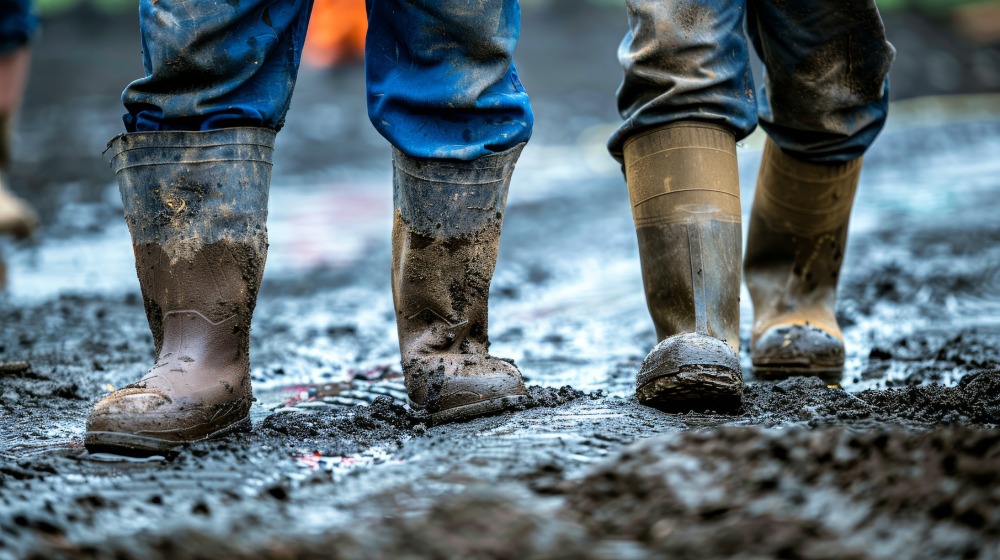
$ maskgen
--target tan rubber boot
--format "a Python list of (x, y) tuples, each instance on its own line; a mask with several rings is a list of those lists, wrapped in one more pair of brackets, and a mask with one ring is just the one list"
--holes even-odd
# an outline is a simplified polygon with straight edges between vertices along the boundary
[(111, 142), (111, 164), (117, 175), (136, 258), (136, 267), (158, 360), (143, 379), (99, 400), (88, 419), (85, 443), (90, 451), (142, 454), (167, 452), (179, 445), (211, 438), (248, 427), (252, 399), (249, 366), (249, 329), (267, 252), (266, 214), (274, 131), (256, 128), (231, 128), (205, 132), (158, 132), (125, 134)]
[(830, 382), (840, 382), (844, 361), (844, 342), (835, 314), (837, 280), (845, 252), (849, 218), (855, 195), (862, 162), (861, 158), (845, 164), (821, 165), (800, 161), (783, 152), (768, 139), (765, 147), (751, 215), (744, 269), (754, 309), (751, 354), (755, 375), (763, 379), (783, 378), (794, 375), (816, 375)]
[(510, 150), (469, 161), (418, 159), (394, 150), (394, 192), (395, 214), (392, 239), (393, 255), (392, 284), (403, 370), (412, 409), (429, 415), (429, 422), (437, 424), (491, 414), (507, 409), (527, 396), (519, 370), (511, 361), (489, 355), (488, 322), (488, 294), (497, 257), (508, 185), (523, 144)]
[(712, 409), (721, 411), (735, 409), (741, 404), (743, 384), (739, 360), (739, 302), (741, 238), (741, 216), (735, 138), (727, 129), (709, 124), (681, 122), (639, 134), (624, 144), (625, 168), (638, 240), (646, 299), (660, 341), (642, 363), (637, 380), (637, 397), (642, 403), (668, 410)]

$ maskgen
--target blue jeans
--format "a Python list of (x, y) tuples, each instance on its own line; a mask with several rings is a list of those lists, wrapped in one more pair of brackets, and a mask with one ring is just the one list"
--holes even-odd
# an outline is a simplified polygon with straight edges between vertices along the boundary
[[(505, 150), (529, 139), (533, 120), (528, 99), (513, 67), (512, 54), (519, 34), (520, 14), (517, 0), (489, 0), (475, 5), (459, 0), (368, 0), (369, 27), (366, 51), (369, 115), (373, 125), (397, 148), (411, 157), (467, 159)], [(242, 125), (280, 130), (291, 99), (312, 4), (311, 0), (260, 0), (180, 2), (176, 0), (140, 0), (140, 19), (145, 77), (130, 84), (123, 93), (127, 131), (206, 130)]]
[(38, 26), (38, 21), (31, 9), (30, 0), (0, 0), (0, 55), (11, 52), (26, 45), (34, 35)]
[[(726, 126), (740, 140), (752, 132), (758, 122), (784, 152), (811, 163), (844, 163), (862, 156), (884, 126), (888, 105), (888, 71), (894, 55), (873, 0), (627, 0), (629, 29), (618, 50), (626, 76), (618, 92), (619, 111), (626, 120), (609, 141), (609, 151), (621, 162), (623, 142), (638, 132), (678, 121), (702, 121)], [(745, 18), (750, 41), (766, 67), (766, 81), (756, 93), (750, 68), (747, 41), (742, 29)]]

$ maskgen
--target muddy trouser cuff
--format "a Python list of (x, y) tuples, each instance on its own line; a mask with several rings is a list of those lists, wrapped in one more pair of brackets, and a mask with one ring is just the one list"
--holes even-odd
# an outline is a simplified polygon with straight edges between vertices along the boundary
[(254, 244), (266, 243), (265, 223), (275, 131), (263, 128), (230, 128), (203, 132), (155, 132), (122, 134), (109, 143), (106, 156), (117, 177), (125, 209), (125, 215), (134, 243), (156, 243), (172, 248), (176, 243), (210, 243), (224, 239), (236, 241), (256, 240)]
[(532, 131), (533, 115), (527, 94), (519, 79), (513, 58), (520, 31), (520, 9), (518, 0), (483, 0), (473, 4), (424, 0), (379, 0), (369, 2), (367, 39), (365, 60), (369, 118), (375, 129), (395, 147), (410, 156), (423, 158), (472, 160), (510, 149), (528, 140)]
[[(783, 150), (807, 162), (832, 164), (844, 163), (860, 157), (875, 139), (884, 124), (888, 107), (888, 72), (895, 52), (887, 40), (874, 0), (852, 0), (847, 4), (825, 0), (804, 0), (793, 6), (777, 2), (745, 3), (726, 0), (627, 0), (629, 29), (618, 50), (625, 77), (618, 91), (618, 109), (625, 121), (607, 144), (612, 156), (623, 162), (624, 142), (638, 134), (673, 122), (695, 121), (724, 126), (739, 140), (752, 132), (758, 121)], [(743, 33), (744, 13), (752, 44), (766, 64), (765, 84), (756, 92), (750, 70), (746, 37)]]
[(438, 237), (459, 237), (483, 230), (504, 211), (510, 178), (518, 158), (525, 144), (523, 143), (505, 151), (480, 157), (470, 161), (417, 158), (408, 156), (397, 149), (393, 149), (394, 175), (394, 203), (402, 218), (413, 231)]

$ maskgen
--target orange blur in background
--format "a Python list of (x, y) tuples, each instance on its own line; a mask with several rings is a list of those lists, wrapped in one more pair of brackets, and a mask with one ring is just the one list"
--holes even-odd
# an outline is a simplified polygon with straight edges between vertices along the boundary
[(305, 62), (311, 66), (320, 68), (331, 67), (363, 59), (365, 39), (367, 28), (367, 14), (364, 0), (315, 0), (307, 33), (303, 55)]

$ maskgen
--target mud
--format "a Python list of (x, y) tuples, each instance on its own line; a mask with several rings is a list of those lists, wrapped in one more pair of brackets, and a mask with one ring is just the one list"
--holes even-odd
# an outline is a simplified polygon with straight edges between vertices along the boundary
[[(270, 212), (270, 253), (250, 336), (254, 402), (250, 432), (181, 448), (174, 458), (137, 459), (86, 452), (82, 445), (84, 422), (93, 401), (142, 376), (155, 358), (117, 188), (98, 155), (118, 129), (120, 86), (140, 73), (132, 18), (106, 25), (100, 37), (79, 31), (86, 16), (51, 22), (35, 63), (55, 73), (33, 75), (11, 178), (15, 189), (39, 207), (45, 227), (32, 242), (0, 245), (10, 264), (10, 291), (0, 299), (0, 558), (375, 558), (647, 558), (651, 557), (996, 558), (1000, 545), (997, 495), (1000, 449), (1000, 232), (994, 214), (1000, 191), (1000, 103), (994, 98), (961, 98), (896, 105), (886, 132), (866, 159), (840, 283), (838, 314), (847, 347), (845, 373), (838, 388), (812, 377), (767, 383), (755, 380), (747, 351), (751, 312), (746, 292), (741, 300), (741, 362), (747, 382), (742, 408), (728, 414), (656, 411), (633, 398), (636, 371), (656, 337), (644, 301), (634, 228), (620, 168), (606, 155), (604, 143), (617, 124), (612, 95), (621, 75), (613, 56), (626, 22), (616, 11), (550, 13), (525, 8), (519, 72), (535, 101), (536, 133), (514, 172), (490, 304), (491, 352), (514, 359), (528, 381), (528, 403), (496, 416), (432, 428), (408, 411), (400, 366), (390, 282), (391, 153), (366, 120), (359, 67), (330, 74), (303, 72), (286, 128), (278, 138)], [(738, 149), (744, 217), (761, 154), (762, 138), (752, 135)], [(79, 87), (71, 112), (60, 95)], [(570, 56), (592, 60), (593, 66), (564, 64)], [(102, 63), (77, 66), (84, 52)], [(89, 79), (66, 81), (82, 68)]]

